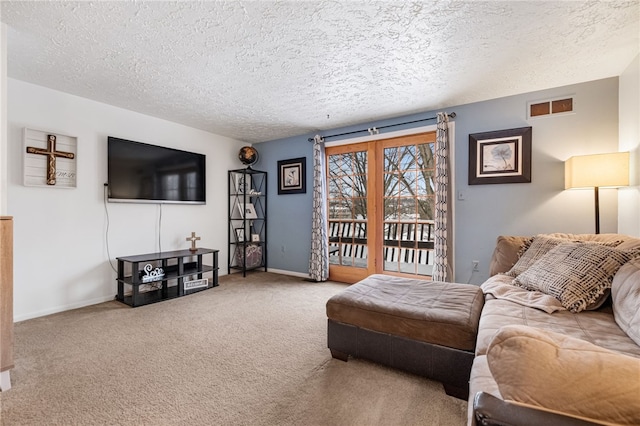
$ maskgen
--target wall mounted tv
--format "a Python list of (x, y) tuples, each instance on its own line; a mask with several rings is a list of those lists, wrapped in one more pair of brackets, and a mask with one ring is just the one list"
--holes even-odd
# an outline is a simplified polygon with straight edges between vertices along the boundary
[(206, 190), (205, 155), (112, 137), (108, 137), (108, 202), (206, 204)]

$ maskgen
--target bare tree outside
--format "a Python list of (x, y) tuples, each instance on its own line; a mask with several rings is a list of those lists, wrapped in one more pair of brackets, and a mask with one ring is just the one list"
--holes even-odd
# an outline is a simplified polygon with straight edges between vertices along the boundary
[(384, 157), (385, 161), (384, 170), (385, 219), (408, 219), (412, 218), (426, 220), (434, 220), (434, 201), (435, 191), (434, 182), (435, 164), (433, 148), (433, 144), (420, 144), (407, 146), (388, 148), (384, 150)]
[(328, 165), (329, 171), (328, 175), (329, 185), (328, 189), (329, 209), (329, 219), (365, 219), (367, 216), (366, 204), (367, 188), (367, 163), (366, 152), (351, 153), (332, 155), (328, 157)]

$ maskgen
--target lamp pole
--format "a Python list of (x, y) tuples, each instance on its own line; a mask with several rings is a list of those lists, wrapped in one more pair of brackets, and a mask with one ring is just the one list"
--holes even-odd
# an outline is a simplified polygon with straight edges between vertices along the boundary
[(598, 234), (600, 233), (599, 214), (599, 187), (594, 187), (595, 205), (595, 233)]

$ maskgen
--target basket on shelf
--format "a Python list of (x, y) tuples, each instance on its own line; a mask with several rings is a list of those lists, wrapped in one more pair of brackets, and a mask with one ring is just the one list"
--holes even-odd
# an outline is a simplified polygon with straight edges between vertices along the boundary
[(245, 262), (245, 248), (242, 246), (236, 246), (236, 256), (237, 266), (248, 268), (258, 267), (262, 265), (262, 247), (258, 245), (248, 244), (246, 247), (246, 265)]

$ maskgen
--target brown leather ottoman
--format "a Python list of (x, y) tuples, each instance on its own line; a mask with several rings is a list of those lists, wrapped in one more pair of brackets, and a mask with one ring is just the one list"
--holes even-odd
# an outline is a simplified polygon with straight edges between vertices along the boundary
[(349, 355), (366, 359), (443, 382), (447, 394), (464, 399), (468, 397), (468, 381), (473, 360), (479, 318), (484, 302), (483, 293), (477, 285), (428, 281), (375, 274), (355, 284), (328, 300), (326, 307), (328, 319), (328, 345), (333, 357), (346, 361)]

